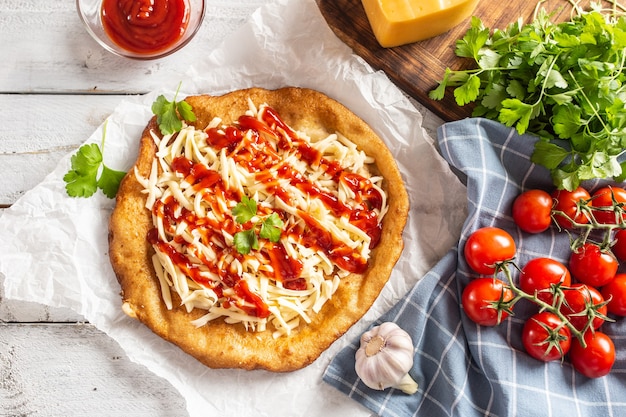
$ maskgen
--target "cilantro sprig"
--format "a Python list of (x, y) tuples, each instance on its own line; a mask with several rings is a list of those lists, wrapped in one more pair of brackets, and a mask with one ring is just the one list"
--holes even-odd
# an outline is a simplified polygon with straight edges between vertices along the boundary
[[(106, 121), (103, 127), (102, 141), (100, 145), (94, 143), (81, 146), (71, 159), (71, 169), (64, 175), (63, 179), (66, 183), (66, 193), (72, 197), (90, 197), (100, 188), (108, 198), (114, 198), (117, 193), (121, 181), (126, 174), (125, 172), (112, 169), (103, 163), (103, 152), (106, 135)], [(182, 129), (182, 120), (193, 122), (196, 118), (191, 106), (186, 101), (176, 101), (181, 84), (179, 82), (173, 101), (168, 101), (163, 94), (158, 96), (151, 108), (152, 112), (157, 116), (157, 122), (162, 135), (172, 134)]]
[(626, 18), (604, 14), (597, 11), (581, 12), (569, 21), (553, 23), (549, 14), (541, 9), (533, 22), (525, 24), (519, 21), (502, 30), (486, 28), (478, 17), (472, 17), (470, 30), (456, 44), (456, 55), (473, 60), (477, 67), (464, 70), (446, 70), (439, 85), (428, 94), (433, 99), (442, 99), (448, 89), (452, 90), (457, 104), (461, 106), (474, 102), (473, 116), (493, 119), (516, 129), (519, 134), (528, 132), (539, 136), (531, 157), (532, 161), (549, 169), (554, 183), (558, 188), (574, 190), (583, 180), (612, 177), (619, 181), (626, 179), (626, 165), (618, 160), (626, 148)]
[(184, 120), (190, 122), (196, 121), (196, 117), (190, 104), (183, 100), (179, 101), (176, 101), (180, 88), (181, 84), (180, 82), (174, 96), (171, 102), (163, 95), (159, 95), (152, 105), (151, 110), (157, 117), (157, 121), (160, 130), (163, 135), (167, 135), (172, 134), (181, 130), (183, 125), (182, 122)]
[[(275, 212), (268, 216), (262, 217), (257, 221), (248, 229), (238, 232), (234, 236), (234, 244), (237, 251), (241, 254), (247, 254), (252, 250), (258, 250), (260, 246), (259, 243), (259, 238), (266, 239), (274, 243), (280, 241), (281, 231), (283, 226), (283, 222)], [(255, 200), (251, 199), (244, 195), (241, 200), (232, 210), (235, 219), (239, 224), (244, 224), (252, 220), (257, 214), (257, 204)]]
[(78, 150), (71, 158), (71, 169), (64, 175), (63, 179), (66, 183), (66, 191), (69, 196), (74, 197), (91, 197), (100, 188), (108, 198), (114, 198), (117, 193), (120, 183), (126, 172), (114, 170), (103, 164), (103, 152), (106, 135), (107, 122), (104, 123), (101, 144), (99, 145), (95, 143), (82, 145)]

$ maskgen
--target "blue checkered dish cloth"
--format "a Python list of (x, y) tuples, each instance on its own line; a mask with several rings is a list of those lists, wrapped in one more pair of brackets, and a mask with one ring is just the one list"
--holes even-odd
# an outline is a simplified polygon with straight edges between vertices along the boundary
[[(516, 228), (510, 214), (512, 200), (523, 190), (534, 188), (552, 189), (549, 173), (528, 161), (536, 138), (529, 136), (519, 137), (514, 131), (500, 124), (483, 119), (472, 118), (443, 125), (438, 131), (438, 142), (444, 158), (467, 177), (468, 201), (468, 215), (462, 231), (458, 248), (454, 248), (441, 259), (438, 264), (421, 279), (410, 292), (372, 326), (388, 321), (395, 322), (412, 336), (415, 347), (414, 364), (410, 374), (419, 384), (418, 392), (411, 396), (394, 389), (382, 391), (373, 390), (364, 385), (354, 371), (354, 356), (360, 340), (355, 340), (332, 360), (323, 377), (326, 382), (381, 416), (420, 416), (427, 417), (450, 416), (470, 417), (475, 416), (546, 416), (589, 417), (626, 416), (626, 318), (604, 325), (602, 330), (612, 336), (618, 354), (612, 373), (603, 378), (589, 379), (574, 371), (569, 361), (544, 363), (533, 359), (524, 352), (521, 342), (521, 331), (524, 321), (534, 310), (530, 302), (521, 301), (516, 306), (516, 315), (495, 328), (477, 326), (463, 315), (459, 302), (461, 291), (473, 276), (459, 251), (470, 233), (483, 226), (498, 226), (510, 232), (516, 241), (518, 249), (517, 263), (522, 266), (533, 257), (548, 256), (566, 263), (569, 251), (569, 238), (555, 229), (536, 235), (525, 234)], [(600, 186), (601, 182), (584, 184), (592, 190)]]

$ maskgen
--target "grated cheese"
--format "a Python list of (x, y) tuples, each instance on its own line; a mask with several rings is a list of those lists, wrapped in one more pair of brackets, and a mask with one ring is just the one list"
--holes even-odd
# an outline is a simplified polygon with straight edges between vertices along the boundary
[[(248, 331), (259, 332), (271, 329), (274, 338), (288, 335), (302, 323), (309, 323), (341, 285), (341, 279), (350, 273), (346, 265), (334, 259), (334, 250), (351, 250), (349, 261), (368, 262), (372, 240), (367, 229), (351, 219), (349, 213), (356, 210), (374, 213), (374, 226), (379, 227), (387, 209), (386, 195), (382, 188), (382, 178), (371, 175), (368, 168), (375, 160), (361, 151), (345, 135), (334, 133), (323, 137), (312, 131), (313, 140), (306, 133), (268, 124), (264, 116), (271, 108), (264, 104), (257, 107), (249, 100), (247, 115), (274, 132), (270, 134), (261, 129), (243, 128), (237, 124), (226, 127), (219, 118), (213, 119), (203, 131), (185, 124), (180, 132), (161, 138), (155, 133), (150, 134), (158, 149), (147, 179), (134, 172), (146, 195), (146, 208), (152, 212), (155, 231), (153, 264), (161, 287), (163, 301), (168, 309), (175, 308), (171, 292), (175, 292), (188, 312), (200, 308), (207, 313), (192, 322), (198, 327), (220, 318), (229, 323), (241, 323)], [(232, 210), (243, 195), (257, 201), (258, 213), (252, 221), (273, 212), (280, 213), (284, 226), (277, 245), (259, 238), (259, 248), (246, 255), (239, 254), (233, 245), (234, 235), (245, 228), (233, 218)], [(276, 245), (282, 246), (284, 256), (297, 261), (301, 268), (296, 279), (300, 284), (296, 287), (279, 277), (283, 265), (272, 260), (271, 252)], [(380, 197), (379, 207), (371, 208), (350, 182), (337, 179), (330, 171), (338, 166), (339, 171), (352, 175)], [(202, 187), (201, 175), (176, 168), (181, 161), (215, 175), (216, 188)], [(226, 137), (234, 126), (244, 134), (236, 146), (215, 146), (210, 136)], [(319, 235), (306, 239), (313, 225)], [(332, 250), (322, 247), (330, 242), (334, 245)], [(305, 153), (314, 153), (318, 158), (305, 157)], [(266, 307), (267, 314), (258, 313), (261, 307)]]

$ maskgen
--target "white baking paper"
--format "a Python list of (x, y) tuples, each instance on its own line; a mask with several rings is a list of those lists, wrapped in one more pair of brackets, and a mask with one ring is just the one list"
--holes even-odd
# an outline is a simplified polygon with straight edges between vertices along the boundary
[[(36, 302), (56, 307), (69, 307), (116, 340), (132, 360), (142, 364), (171, 383), (185, 397), (190, 416), (361, 416), (370, 414), (363, 407), (322, 382), (321, 375), (334, 354), (389, 308), (455, 244), (465, 215), (466, 190), (434, 148), (433, 141), (422, 129), (422, 116), (408, 99), (380, 72), (374, 71), (332, 33), (313, 0), (301, 1), (279, 0), (256, 11), (247, 23), (216, 50), (198, 55), (198, 64), (189, 70), (189, 79), (174, 79), (160, 91), (122, 101), (108, 120), (105, 161), (111, 168), (128, 170), (134, 161), (141, 132), (151, 116), (150, 106), (158, 94), (165, 93), (170, 99), (181, 80), (183, 85), (179, 97), (193, 93), (219, 94), (232, 90), (252, 86), (275, 88), (289, 85), (317, 89), (343, 103), (370, 124), (385, 141), (397, 159), (410, 196), (411, 210), (404, 235), (405, 250), (387, 285), (374, 305), (362, 319), (310, 366), (292, 373), (278, 374), (263, 371), (215, 370), (207, 368), (122, 313), (119, 287), (108, 260), (107, 225), (114, 202), (99, 193), (89, 199), (71, 198), (66, 195), (62, 178), (69, 168), (71, 155), (67, 155), (44, 181), (3, 212), (0, 222), (0, 273), (4, 274), (5, 297)], [(86, 142), (101, 143), (102, 125)]]

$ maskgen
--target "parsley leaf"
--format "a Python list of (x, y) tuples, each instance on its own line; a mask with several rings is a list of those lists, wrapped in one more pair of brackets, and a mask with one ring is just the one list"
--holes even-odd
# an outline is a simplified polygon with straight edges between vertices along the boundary
[(467, 104), (476, 100), (479, 94), (481, 81), (479, 77), (475, 74), (471, 74), (468, 78), (466, 82), (461, 85), (454, 90), (454, 95), (457, 103), (461, 106)]
[(481, 49), (489, 39), (489, 29), (485, 27), (480, 19), (476, 16), (472, 16), (471, 21), (471, 26), (470, 28), (462, 39), (456, 42), (456, 54), (461, 57), (465, 57), (472, 58), (479, 62), (480, 58), (480, 53)]
[(449, 77), (451, 72), (452, 72), (448, 67), (445, 72), (444, 76), (437, 88), (431, 90), (428, 94), (430, 98), (435, 100), (439, 100), (443, 99), (445, 95), (445, 91), (448, 86)]
[(232, 210), (233, 215), (235, 215), (235, 219), (238, 223), (242, 224), (246, 223), (252, 219), (256, 215), (257, 209), (256, 200), (251, 199), (244, 195), (241, 200)]
[(71, 170), (67, 172), (63, 178), (66, 183), (66, 190), (69, 195), (75, 197), (89, 197), (97, 191), (97, 176), (100, 165), (102, 162), (102, 155), (98, 144), (85, 144), (79, 148), (76, 154), (71, 157)]
[(570, 152), (561, 147), (556, 144), (545, 141), (540, 141), (535, 145), (535, 149), (531, 157), (531, 162), (538, 164), (553, 170), (558, 168), (564, 160), (570, 156)]
[(280, 240), (281, 229), (283, 225), (283, 222), (277, 214), (278, 213), (273, 213), (262, 222), (260, 231), (259, 236), (262, 238), (267, 239), (274, 243)]
[(100, 146), (94, 143), (82, 145), (78, 150), (71, 158), (71, 169), (64, 175), (63, 179), (66, 183), (66, 191), (69, 196), (74, 197), (91, 197), (100, 188), (108, 198), (114, 198), (116, 194), (122, 179), (126, 174), (125, 172), (114, 170), (106, 166), (103, 162), (103, 158), (102, 149), (103, 149), (106, 135), (106, 121), (103, 127), (102, 141)]
[(498, 120), (507, 126), (514, 126), (519, 134), (523, 134), (527, 130), (531, 118), (536, 109), (533, 105), (525, 103), (518, 99), (506, 99), (502, 101), (502, 108), (499, 115)]
[[(248, 254), (252, 249), (257, 250), (260, 248), (258, 238), (267, 239), (274, 243), (280, 241), (281, 231), (284, 224), (277, 213), (273, 213), (268, 216), (255, 222), (251, 228), (238, 232), (234, 236), (234, 245), (237, 251), (241, 254)], [(244, 224), (252, 220), (257, 214), (257, 207), (256, 200), (243, 196), (241, 201), (231, 210), (237, 223)]]
[(184, 101), (176, 101), (176, 99), (181, 85), (179, 82), (179, 85), (172, 101), (168, 101), (164, 95), (159, 95), (151, 107), (152, 112), (157, 116), (157, 121), (160, 130), (163, 135), (167, 135), (172, 134), (181, 130), (183, 125), (182, 120), (192, 122), (196, 120), (196, 117), (190, 104)]
[(249, 229), (236, 233), (234, 237), (234, 244), (237, 250), (241, 254), (247, 254), (253, 249), (258, 250), (259, 246), (258, 239), (254, 229)]
[(553, 119), (553, 125), (554, 131), (559, 137), (564, 139), (573, 137), (578, 131), (582, 123), (581, 116), (581, 110), (579, 107), (572, 105), (563, 105), (556, 108)]
[(102, 190), (105, 195), (110, 198), (114, 198), (116, 195), (120, 184), (122, 180), (126, 174), (126, 172), (114, 170), (110, 168), (103, 164), (102, 167), (102, 171), (100, 177), (97, 182), (97, 187)]

